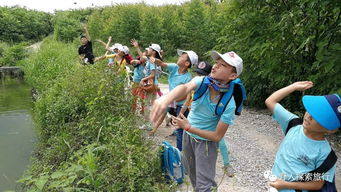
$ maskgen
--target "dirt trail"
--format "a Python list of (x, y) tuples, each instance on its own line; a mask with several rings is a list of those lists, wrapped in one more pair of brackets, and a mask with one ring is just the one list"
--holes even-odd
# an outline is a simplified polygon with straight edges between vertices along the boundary
[[(223, 171), (221, 167), (223, 166), (222, 160), (220, 154), (218, 156), (216, 180), (218, 184), (221, 183), (218, 189), (219, 192), (263, 192), (267, 191), (267, 182), (263, 177), (263, 172), (271, 169), (276, 152), (283, 137), (283, 135), (277, 123), (273, 121), (269, 113), (265, 111), (257, 111), (249, 109), (244, 109), (241, 116), (237, 117), (234, 125), (230, 127), (225, 136), (225, 140), (228, 145), (230, 153), (230, 160), (232, 165), (236, 171), (236, 175), (231, 178), (227, 176), (223, 177)], [(167, 125), (166, 127), (164, 122), (156, 133), (152, 138), (156, 143), (160, 143), (164, 140), (170, 141), (174, 146), (176, 145), (175, 136), (169, 136), (172, 132), (175, 129)], [(337, 163), (336, 180), (337, 189), (341, 191), (341, 180), (340, 159)], [(193, 191), (189, 184), (182, 184), (178, 190), (182, 192), (185, 191)], [(341, 157), (341, 152), (334, 147), (334, 149), (339, 157)], [(167, 85), (160, 85), (161, 89), (164, 90), (168, 89)], [(187, 182), (189, 183), (189, 179), (187, 177)]]

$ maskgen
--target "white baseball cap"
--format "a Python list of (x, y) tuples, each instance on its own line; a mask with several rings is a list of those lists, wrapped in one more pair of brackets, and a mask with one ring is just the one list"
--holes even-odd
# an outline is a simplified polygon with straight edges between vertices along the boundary
[(222, 54), (216, 51), (212, 51), (211, 53), (211, 57), (215, 60), (219, 59), (220, 58), (224, 60), (227, 63), (232, 66), (236, 68), (236, 71), (238, 76), (242, 73), (243, 67), (243, 61), (236, 53), (232, 51)]
[(186, 53), (188, 56), (190, 60), (192, 65), (197, 65), (198, 63), (198, 56), (194, 51), (190, 50), (188, 51), (177, 49), (177, 52), (180, 57), (183, 53)]
[(123, 52), (124, 54), (128, 54), (129, 52), (129, 48), (126, 46), (120, 46), (119, 45), (118, 50)]
[(161, 52), (161, 48), (160, 45), (156, 44), (152, 44), (147, 48), (150, 48), (157, 52), (159, 54), (160, 58), (162, 57), (161, 53), (159, 52)]
[(113, 44), (111, 48), (110, 46), (110, 50), (113, 51), (115, 50), (113, 49), (117, 49), (122, 46), (121, 44), (117, 43), (114, 44), (114, 46)]

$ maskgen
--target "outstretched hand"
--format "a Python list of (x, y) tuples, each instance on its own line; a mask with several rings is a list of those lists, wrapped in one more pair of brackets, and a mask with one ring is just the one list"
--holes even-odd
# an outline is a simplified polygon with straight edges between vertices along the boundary
[(135, 47), (135, 48), (139, 46), (138, 41), (134, 39), (131, 40), (131, 45)]
[(298, 81), (300, 82), (296, 82), (291, 85), (294, 86), (295, 90), (299, 91), (303, 91), (308, 89), (312, 87), (313, 87), (313, 82), (311, 81)]
[(156, 61), (155, 57), (151, 56), (149, 59), (151, 63), (155, 63), (155, 59)]

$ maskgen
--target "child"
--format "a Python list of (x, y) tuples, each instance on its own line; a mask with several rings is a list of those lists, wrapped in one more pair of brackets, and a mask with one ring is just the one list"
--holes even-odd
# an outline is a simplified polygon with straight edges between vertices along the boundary
[(335, 165), (325, 173), (323, 177), (311, 179), (304, 182), (298, 182), (299, 178), (304, 174), (314, 170), (322, 164), (330, 152), (331, 148), (328, 142), (325, 138), (325, 134), (330, 133), (335, 133), (341, 125), (341, 100), (338, 94), (321, 96), (303, 96), (302, 100), (306, 111), (304, 115), (303, 124), (294, 126), (287, 132), (288, 123), (297, 116), (287, 110), (279, 104), (281, 100), (290, 94), (295, 91), (303, 91), (313, 87), (312, 81), (296, 82), (275, 92), (266, 99), (265, 103), (269, 110), (273, 113), (273, 117), (280, 125), (283, 132), (287, 133), (282, 142), (277, 153), (273, 167), (272, 172), (279, 179), (269, 184), (273, 187), (277, 189), (281, 192), (295, 192), (295, 190), (320, 190), (326, 182), (332, 182), (335, 174)]
[[(149, 84), (153, 85), (151, 90), (147, 93), (146, 94), (147, 98), (146, 99), (147, 103), (146, 105), (147, 109), (146, 109), (148, 112), (150, 108), (156, 97), (156, 93), (158, 88), (158, 80), (156, 77), (156, 67), (154, 62), (149, 59), (146, 63), (146, 65), (144, 68), (144, 72), (143, 70), (144, 76), (140, 82), (140, 86), (143, 87), (147, 84)], [(156, 58), (162, 61), (161, 48), (158, 44), (151, 44), (147, 49), (146, 47), (147, 52), (147, 56), (150, 58)], [(146, 126), (149, 127), (146, 129), (150, 130), (152, 129), (151, 125)]]
[(95, 58), (93, 54), (92, 44), (90, 36), (86, 25), (84, 25), (84, 27), (85, 35), (81, 35), (80, 39), (81, 45), (78, 50), (79, 57), (82, 61), (82, 64), (85, 65), (90, 64), (94, 64), (94, 60)]
[[(178, 56), (179, 56), (176, 64), (174, 63), (165, 63), (158, 59), (155, 59), (155, 63), (159, 66), (163, 67), (168, 69), (168, 72), (169, 76), (168, 77), (169, 91), (173, 90), (176, 87), (182, 84), (188, 83), (191, 79), (191, 75), (188, 70), (193, 65), (197, 65), (198, 63), (198, 58), (197, 54), (193, 51), (191, 51), (177, 50)], [(176, 138), (177, 143), (177, 147), (181, 152), (182, 150), (182, 143), (183, 129), (179, 128), (181, 129), (177, 129)], [(184, 98), (177, 100), (176, 101), (176, 112), (177, 116), (179, 114), (183, 104), (185, 102), (186, 98), (185, 96)], [(159, 120), (156, 126), (153, 130), (155, 132), (160, 123), (160, 121)], [(188, 114), (188, 110), (183, 114), (187, 117)], [(161, 116), (162, 121), (164, 119), (165, 113)]]
[[(107, 43), (104, 42), (99, 39), (95, 40), (101, 43), (105, 48), (107, 50), (105, 54), (106, 55), (107, 55), (109, 51), (112, 54), (117, 54), (119, 52), (118, 48), (122, 46), (124, 46), (118, 43), (114, 43), (116, 44), (112, 45), (112, 47), (109, 47), (109, 45), (111, 41), (112, 37), (110, 36)], [(109, 58), (108, 61), (108, 66), (112, 66), (115, 63), (113, 58)]]
[(140, 87), (140, 83), (143, 77), (144, 77), (144, 73), (143, 72), (146, 65), (146, 63), (148, 60), (147, 56), (145, 56), (145, 53), (142, 53), (139, 47), (139, 45), (137, 41), (133, 39), (132, 41), (131, 39), (131, 43), (135, 48), (136, 50), (139, 55), (139, 59), (132, 60), (131, 63), (132, 64), (134, 68), (133, 75), (133, 81), (132, 92), (135, 97), (136, 95), (136, 98), (134, 100), (133, 108), (136, 112), (138, 99), (141, 101), (141, 113), (144, 117), (144, 108), (143, 101), (145, 98), (146, 97), (143, 91)]
[[(231, 165), (229, 159), (229, 152), (228, 147), (226, 143), (224, 138), (222, 138), (219, 142), (219, 147), (220, 153), (222, 157), (223, 161), (223, 168), (228, 177), (233, 177), (235, 172), (235, 171)], [(197, 76), (208, 76), (211, 72), (212, 66), (210, 63), (203, 61), (196, 65), (194, 71), (195, 73), (196, 71)], [(186, 109), (190, 109), (194, 92), (192, 90), (192, 93), (188, 95), (186, 100), (181, 109), (180, 113), (184, 114), (186, 110)]]
[[(196, 100), (192, 102), (192, 106), (187, 119), (184, 115), (180, 114), (180, 117), (172, 118), (175, 124), (186, 131), (183, 135), (183, 156), (184, 164), (190, 178), (191, 183), (195, 191), (209, 191), (217, 185), (214, 179), (215, 177), (218, 143), (224, 136), (229, 126), (234, 122), (236, 105), (233, 96), (228, 103), (222, 115), (215, 115), (215, 108), (220, 98), (222, 91), (225, 91), (231, 81), (235, 79), (241, 74), (243, 66), (243, 60), (234, 52), (230, 52), (223, 54), (214, 51), (210, 54), (216, 63), (213, 67), (210, 76), (210, 83), (208, 88), (202, 96)], [(197, 91), (205, 77), (195, 77), (188, 83), (180, 85), (175, 88), (167, 95), (155, 101), (151, 115), (151, 119), (154, 123), (160, 115), (166, 110), (168, 104), (175, 100), (178, 100), (184, 97), (193, 90)]]

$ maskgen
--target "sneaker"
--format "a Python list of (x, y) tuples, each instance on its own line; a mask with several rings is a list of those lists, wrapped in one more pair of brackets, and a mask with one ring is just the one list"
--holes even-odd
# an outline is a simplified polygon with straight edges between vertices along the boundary
[(225, 172), (228, 177), (233, 177), (235, 175), (235, 171), (233, 167), (230, 165), (225, 165), (224, 168), (223, 166), (224, 174)]
[(143, 130), (147, 129), (147, 127), (144, 123), (143, 125), (139, 126), (139, 129)]

